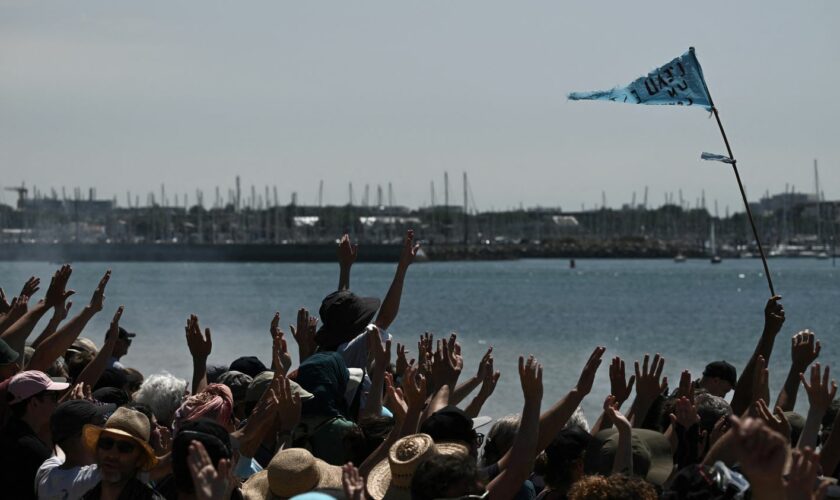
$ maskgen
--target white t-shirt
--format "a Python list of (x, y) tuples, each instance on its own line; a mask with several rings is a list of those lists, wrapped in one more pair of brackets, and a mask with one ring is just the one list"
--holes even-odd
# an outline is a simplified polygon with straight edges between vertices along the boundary
[(59, 467), (65, 462), (63, 457), (54, 456), (46, 460), (36, 473), (36, 486), (39, 500), (75, 500), (80, 498), (99, 483), (101, 478), (96, 464), (65, 469)]

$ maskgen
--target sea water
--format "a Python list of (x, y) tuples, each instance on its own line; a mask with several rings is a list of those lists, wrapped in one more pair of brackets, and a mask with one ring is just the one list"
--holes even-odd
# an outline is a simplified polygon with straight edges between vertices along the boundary
[[(762, 329), (764, 304), (770, 295), (759, 259), (727, 260), (716, 266), (703, 259), (679, 263), (668, 260), (579, 260), (572, 270), (567, 260), (418, 263), (409, 268), (398, 318), (389, 330), (397, 342), (404, 342), (414, 358), (418, 335), (428, 330), (440, 338), (456, 331), (466, 360), (462, 379), (474, 374), (484, 350), (493, 345), (495, 366), (502, 374), (498, 386), (482, 412), (495, 417), (520, 411), (523, 402), (516, 368), (518, 355), (534, 354), (544, 366), (544, 409), (571, 389), (595, 345), (608, 348), (593, 391), (582, 404), (591, 423), (596, 419), (609, 388), (608, 362), (615, 355), (627, 360), (628, 375), (632, 373), (632, 362), (647, 353), (661, 353), (666, 359), (664, 372), (674, 389), (682, 369), (689, 369), (696, 378), (709, 361), (725, 359), (741, 370), (751, 354)], [(140, 369), (146, 376), (162, 369), (189, 380), (192, 367), (183, 328), (189, 314), (198, 314), (201, 326), (212, 330), (213, 348), (209, 363), (228, 364), (239, 355), (255, 355), (270, 365), (271, 347), (269, 325), (275, 311), (279, 311), (293, 356), (297, 360), (296, 346), (288, 329), (301, 306), (316, 315), (322, 298), (338, 286), (338, 264), (256, 263), (120, 263), (74, 263), (70, 287), (77, 291), (71, 315), (86, 305), (101, 274), (109, 267), (114, 271), (106, 292), (105, 309), (92, 320), (82, 334), (101, 345), (113, 314), (119, 304), (126, 306), (121, 325), (138, 334), (122, 363)], [(769, 263), (776, 291), (783, 296), (787, 320), (777, 340), (770, 364), (771, 396), (774, 400), (790, 366), (790, 337), (800, 329), (811, 328), (823, 344), (820, 361), (831, 366), (840, 379), (840, 270), (826, 260), (774, 259)], [(384, 297), (393, 276), (395, 264), (355, 264), (350, 288), (360, 295)], [(1, 262), (0, 283), (8, 295), (15, 295), (29, 275), (41, 276), (43, 292), (56, 265)], [(808, 410), (804, 391), (800, 391), (797, 411)], [(47, 323), (45, 318), (31, 338)]]

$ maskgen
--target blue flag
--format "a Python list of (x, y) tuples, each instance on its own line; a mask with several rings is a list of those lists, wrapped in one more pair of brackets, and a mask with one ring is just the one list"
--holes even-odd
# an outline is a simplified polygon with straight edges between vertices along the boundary
[(569, 100), (605, 100), (635, 104), (700, 106), (711, 112), (713, 105), (706, 86), (701, 67), (694, 53), (694, 48), (690, 48), (688, 52), (664, 65), (652, 71), (648, 75), (641, 77), (624, 87), (617, 87), (606, 91), (573, 92), (568, 95)]

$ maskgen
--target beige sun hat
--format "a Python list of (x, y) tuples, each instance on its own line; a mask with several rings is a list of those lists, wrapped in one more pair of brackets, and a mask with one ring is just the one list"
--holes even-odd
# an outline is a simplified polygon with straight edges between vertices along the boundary
[(242, 492), (246, 500), (271, 500), (287, 498), (316, 489), (332, 488), (337, 489), (342, 489), (342, 474), (341, 467), (331, 465), (313, 456), (308, 450), (300, 448), (290, 448), (278, 452), (274, 456), (266, 469), (251, 476), (243, 485)]
[(83, 427), (83, 438), (85, 446), (95, 453), (99, 438), (102, 433), (110, 434), (131, 439), (139, 445), (146, 455), (142, 470), (149, 470), (157, 464), (157, 458), (149, 442), (151, 425), (148, 418), (141, 412), (123, 407), (119, 407), (108, 419), (103, 427), (88, 424)]
[(429, 434), (414, 434), (402, 438), (392, 445), (389, 451), (388, 458), (378, 463), (369, 474), (367, 480), (367, 494), (376, 500), (411, 499), (411, 482), (417, 468), (423, 461), (437, 454), (446, 455), (463, 455), (466, 459), (470, 455), (467, 447), (454, 442), (435, 443)]

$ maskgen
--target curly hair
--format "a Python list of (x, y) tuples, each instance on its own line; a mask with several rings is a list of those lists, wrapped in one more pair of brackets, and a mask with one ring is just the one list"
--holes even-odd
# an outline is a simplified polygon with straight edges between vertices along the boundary
[(165, 372), (158, 374), (154, 374), (148, 377), (142, 384), (140, 388), (134, 395), (134, 400), (149, 406), (160, 424), (166, 427), (171, 425), (176, 411), (181, 405), (187, 390), (187, 382)]
[(654, 486), (640, 478), (617, 474), (608, 477), (600, 476), (587, 476), (576, 482), (570, 490), (568, 496), (569, 500), (657, 500), (658, 496)]

